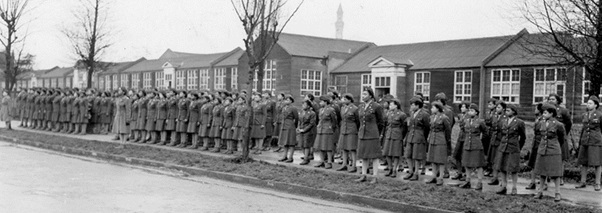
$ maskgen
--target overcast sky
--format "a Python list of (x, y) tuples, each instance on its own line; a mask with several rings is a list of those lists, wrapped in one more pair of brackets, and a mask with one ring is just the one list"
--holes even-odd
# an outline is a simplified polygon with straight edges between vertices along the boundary
[[(340, 3), (343, 7), (344, 39), (368, 41), (381, 45), (494, 36), (515, 34), (524, 28), (532, 28), (516, 13), (517, 0), (342, 0), (305, 0), (299, 11), (287, 26), (284, 32), (334, 38), (335, 32), (336, 11)], [(227, 51), (237, 47), (242, 47), (243, 30), (229, 0), (111, 0), (108, 22), (113, 31), (112, 38), (114, 44), (104, 55), (103, 60), (115, 62), (133, 60), (143, 57), (150, 59), (158, 58), (167, 48), (177, 51), (199, 53), (207, 53)], [(72, 66), (75, 60), (69, 43), (60, 31), (64, 27), (69, 27), (74, 21), (73, 12), (80, 5), (79, 0), (31, 0), (32, 11), (29, 15), (31, 20), (26, 28), (29, 32), (26, 42), (26, 51), (36, 56), (35, 69), (44, 69), (56, 66)], [(286, 12), (290, 13), (299, 0), (290, 0)]]

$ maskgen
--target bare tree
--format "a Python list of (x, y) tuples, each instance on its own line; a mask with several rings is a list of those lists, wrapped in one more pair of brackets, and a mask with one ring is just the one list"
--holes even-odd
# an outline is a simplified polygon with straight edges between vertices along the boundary
[[(521, 11), (525, 19), (534, 26), (541, 34), (537, 36), (529, 36), (529, 39), (524, 39), (522, 45), (531, 55), (542, 56), (552, 59), (559, 64), (580, 67), (584, 67), (586, 75), (584, 80), (590, 80), (591, 84), (589, 91), (589, 95), (599, 95), (601, 86), (602, 36), (601, 32), (602, 8), (601, 0), (548, 0), (534, 1), (526, 0), (521, 7)], [(582, 76), (581, 72), (575, 76)]]
[(5, 50), (4, 54), (5, 64), (3, 74), (5, 86), (8, 91), (12, 91), (17, 81), (17, 76), (18, 76), (25, 71), (30, 70), (34, 57), (31, 55), (23, 53), (24, 41), (27, 35), (27, 31), (22, 31), (23, 25), (28, 22), (23, 21), (23, 16), (29, 12), (28, 8), (29, 0), (3, 0), (0, 4), (0, 17), (3, 27), (0, 31), (0, 42), (3, 46)]
[(107, 25), (107, 14), (108, 6), (104, 0), (82, 0), (80, 8), (73, 13), (77, 21), (73, 27), (63, 29), (63, 34), (68, 38), (72, 45), (73, 50), (77, 58), (77, 64), (83, 65), (87, 71), (87, 86), (89, 89), (92, 85), (93, 74), (99, 66), (104, 51), (112, 45), (112, 44), (109, 38), (110, 31)]
[[(274, 46), (278, 41), (279, 36), (287, 24), (299, 9), (303, 2), (302, 0), (295, 8), (292, 13), (288, 15), (284, 15), (283, 7), (286, 5), (287, 1), (283, 0), (238, 0), (240, 1), (230, 0), (238, 17), (242, 23), (246, 36), (243, 40), (249, 68), (247, 86), (248, 94), (251, 94), (254, 77), (257, 75), (257, 91), (263, 88), (264, 63)], [(242, 158), (243, 162), (247, 161), (249, 154), (249, 146), (250, 134), (247, 134), (243, 144)], [(251, 109), (251, 98), (247, 98), (247, 103)], [(249, 128), (253, 119), (253, 112), (251, 116)]]

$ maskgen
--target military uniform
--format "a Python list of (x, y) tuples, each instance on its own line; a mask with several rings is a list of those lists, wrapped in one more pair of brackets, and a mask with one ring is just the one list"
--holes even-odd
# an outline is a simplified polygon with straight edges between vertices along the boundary
[(363, 159), (374, 159), (382, 157), (382, 149), (380, 143), (380, 133), (383, 128), (383, 110), (381, 105), (373, 101), (367, 103), (363, 103), (357, 108), (360, 110), (358, 111), (360, 124), (359, 131), (359, 140), (358, 144), (357, 153), (358, 158)]
[(387, 112), (387, 116), (386, 130), (383, 136), (384, 140), (383, 151), (383, 156), (394, 157), (403, 157), (403, 140), (408, 131), (406, 122), (407, 116), (405, 113), (398, 109), (394, 109)]

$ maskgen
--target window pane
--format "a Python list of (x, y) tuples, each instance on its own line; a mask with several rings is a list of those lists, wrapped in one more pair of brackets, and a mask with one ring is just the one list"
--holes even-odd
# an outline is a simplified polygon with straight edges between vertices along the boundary
[(494, 71), (493, 72), (493, 82), (499, 82), (501, 79), (501, 71), (497, 70), (496, 70)]
[(471, 85), (469, 84), (465, 84), (464, 87), (464, 94), (471, 94)]
[(567, 73), (565, 68), (561, 68), (557, 70), (557, 80), (560, 81), (565, 81), (567, 78)]
[(302, 70), (302, 74), (301, 78), (303, 79), (307, 79), (307, 71), (306, 70)]
[(520, 81), (520, 71), (518, 70), (513, 70), (512, 73), (512, 81)]
[(422, 73), (417, 73), (416, 76), (416, 83), (422, 83), (423, 81), (423, 77)]
[(425, 83), (429, 83), (430, 81), (430, 73), (424, 73), (424, 80), (423, 78), (424, 82)]
[(542, 97), (535, 97), (534, 102), (538, 103), (543, 101), (544, 98)]
[(544, 83), (536, 83), (535, 82), (534, 95), (543, 95), (545, 94), (544, 87)]
[(471, 82), (472, 76), (472, 74), (471, 76), (472, 72), (468, 71), (466, 72), (465, 73), (465, 82)]
[(502, 81), (510, 81), (510, 70), (503, 70), (502, 73)]
[(501, 94), (500, 89), (501, 89), (501, 85), (498, 83), (494, 84), (493, 85), (492, 90), (492, 94), (495, 95), (499, 95)]
[(312, 71), (308, 71), (308, 79), (314, 79), (314, 72)]
[(321, 87), (320, 82), (315, 82), (315, 89), (317, 90), (321, 90)]
[(517, 95), (519, 95), (520, 89), (520, 85), (518, 83), (514, 83), (513, 85), (512, 83), (512, 94)]
[(316, 75), (314, 76), (316, 76), (316, 80), (321, 80), (321, 75), (322, 73), (320, 71), (316, 71)]
[(303, 90), (307, 89), (307, 82), (302, 80), (301, 83), (301, 89)]
[(456, 72), (455, 75), (455, 82), (462, 82), (463, 76), (463, 72)]
[(464, 85), (458, 84), (456, 85), (455, 86), (455, 93), (458, 94), (462, 94), (462, 89), (463, 91), (462, 86)]
[(554, 81), (555, 79), (555, 70), (553, 69), (546, 69), (545, 78), (548, 81)]
[(544, 70), (542, 69), (536, 69), (535, 74), (535, 81), (544, 81)]
[(422, 85), (416, 85), (415, 91), (417, 92), (421, 92), (422, 94)]
[(390, 86), (391, 85), (390, 82), (391, 84), (390, 80), (391, 81), (390, 77), (386, 77), (386, 86)]
[(557, 84), (557, 88), (556, 93), (561, 96), (564, 96), (564, 86), (563, 84), (559, 84), (558, 86)]
[(510, 84), (502, 84), (501, 90), (501, 94), (504, 95), (508, 95), (510, 92)]

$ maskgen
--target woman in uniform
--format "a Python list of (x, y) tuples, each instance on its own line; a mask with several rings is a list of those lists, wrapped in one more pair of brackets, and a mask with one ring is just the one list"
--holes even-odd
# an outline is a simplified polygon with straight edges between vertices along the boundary
[(475, 104), (471, 104), (467, 113), (467, 118), (465, 121), (464, 127), (466, 136), (464, 143), (462, 158), (461, 163), (465, 169), (466, 181), (458, 187), (463, 188), (471, 188), (471, 173), (473, 169), (477, 169), (478, 182), (475, 190), (482, 190), (483, 168), (486, 164), (485, 155), (484, 153), (483, 138), (487, 133), (487, 128), (485, 122), (478, 118), (479, 112), (479, 107)]
[(213, 118), (212, 114), (214, 106), (213, 99), (214, 101), (214, 96), (210, 94), (205, 94), (204, 97), (204, 104), (201, 106), (200, 111), (199, 129), (198, 134), (200, 138), (201, 138), (203, 142), (203, 146), (201, 148), (202, 151), (206, 151), (209, 150), (210, 142), (212, 138), (210, 134), (212, 123)]
[(366, 181), (370, 160), (373, 164), (373, 174), (375, 177), (370, 183), (376, 183), (377, 181), (376, 177), (378, 173), (378, 169), (379, 163), (378, 159), (382, 157), (382, 149), (380, 143), (380, 134), (384, 121), (382, 120), (383, 116), (383, 111), (382, 106), (375, 102), (375, 98), (374, 93), (371, 88), (365, 88), (362, 93), (361, 97), (364, 103), (360, 104), (359, 109), (359, 119), (360, 123), (359, 132), (359, 139), (357, 151), (358, 158), (362, 159), (362, 176), (355, 181), (360, 182)]
[[(176, 131), (179, 138), (179, 143), (178, 147), (182, 147), (185, 146), (188, 139), (187, 135), (188, 119), (189, 114), (188, 113), (190, 103), (191, 105), (191, 101), (187, 96), (187, 92), (183, 90), (181, 92), (180, 90), (177, 98), (178, 102), (177, 106), (178, 108), (178, 115), (176, 121)], [(177, 141), (172, 140), (173, 144), (171, 142), (171, 146), (176, 145)]]
[(6, 90), (5, 89), (2, 93), (2, 99), (0, 102), (0, 121), (1, 121), (5, 122), (6, 128), (9, 130), (11, 130), (11, 118), (9, 114), (9, 109), (11, 101), (12, 101), (11, 98)]
[(576, 188), (582, 188), (586, 187), (586, 176), (588, 167), (595, 167), (595, 184), (594, 191), (601, 191), (601, 175), (602, 141), (601, 137), (602, 117), (599, 99), (595, 96), (591, 96), (587, 102), (587, 111), (583, 114), (582, 118), (583, 127), (581, 132), (580, 143), (579, 141), (580, 146), (578, 154), (578, 162), (581, 172), (581, 180), (579, 184)]
[(54, 132), (58, 132), (60, 129), (60, 121), (59, 121), (61, 110), (61, 101), (64, 96), (64, 95), (63, 91), (59, 90), (57, 90), (56, 93), (57, 93), (55, 97), (53, 98), (52, 103), (52, 107), (51, 120), (53, 128), (52, 131)]
[(407, 120), (408, 132), (404, 140), (405, 148), (404, 146), (405, 156), (409, 165), (410, 173), (402, 179), (414, 181), (419, 179), (420, 171), (420, 166), (426, 158), (427, 140), (430, 128), (429, 115), (423, 108), (424, 104), (422, 100), (416, 97), (410, 99), (410, 116)]
[[(360, 125), (359, 123), (358, 108), (354, 103), (353, 95), (349, 93), (343, 94), (342, 103), (341, 116), (342, 120), (340, 126), (340, 133), (338, 143), (339, 148), (343, 151), (342, 155), (343, 165), (336, 171), (342, 171), (346, 170), (351, 173), (355, 173), (357, 171), (356, 166), (357, 159), (356, 152), (358, 144), (358, 129)], [(351, 161), (351, 163), (347, 163)]]
[[(207, 98), (204, 96), (200, 98), (203, 100), (199, 100), (199, 93), (190, 92), (187, 97), (188, 103), (186, 122), (188, 122), (187, 124), (186, 133), (181, 135), (181, 143), (176, 147), (184, 147), (192, 149), (198, 149), (199, 137), (200, 110), (207, 102)], [(188, 142), (188, 138), (191, 138), (191, 146), (186, 146)]]
[(313, 148), (319, 154), (320, 158), (320, 162), (313, 167), (323, 167), (326, 169), (332, 168), (333, 156), (333, 151), (335, 147), (334, 141), (333, 139), (336, 132), (338, 120), (337, 117), (337, 113), (331, 105), (331, 99), (328, 95), (324, 95), (319, 98), (320, 102), (319, 101), (320, 107), (318, 117), (317, 133)]
[(281, 120), (279, 126), (280, 126), (279, 144), (280, 147), (284, 148), (284, 152), (283, 157), (278, 161), (283, 162), (293, 162), (293, 154), (296, 144), (296, 132), (299, 116), (296, 108), (291, 105), (295, 101), (291, 95), (286, 95), (282, 102)]
[(101, 95), (102, 100), (101, 101), (100, 115), (101, 117), (100, 121), (101, 123), (101, 134), (108, 134), (109, 128), (110, 123), (111, 125), (111, 118), (112, 120), (111, 113), (111, 109), (113, 104), (114, 104), (110, 94), (107, 90)]
[(74, 94), (73, 101), (71, 105), (72, 106), (71, 117), (70, 125), (73, 127), (71, 132), (68, 133), (72, 134), (76, 134), (80, 131), (79, 128), (79, 120), (81, 119), (80, 114), (81, 113), (80, 109), (81, 95), (82, 95), (80, 91), (75, 91)]
[(131, 107), (129, 103), (129, 98), (127, 97), (125, 88), (120, 88), (115, 99), (115, 114), (112, 129), (112, 133), (119, 135), (121, 142), (120, 146), (117, 148), (123, 148), (126, 141), (127, 136), (130, 132), (128, 124), (128, 119), (130, 116), (130, 109)]
[[(549, 95), (548, 100), (549, 104), (551, 104), (555, 107), (557, 112), (556, 119), (556, 120), (560, 122), (564, 125), (565, 133), (567, 135), (569, 135), (572, 126), (572, 122), (571, 118), (569, 114), (569, 110), (562, 106), (561, 105), (563, 101), (563, 99), (558, 95), (554, 93)], [(565, 161), (569, 160), (570, 154), (569, 148), (569, 144), (565, 141), (560, 141), (561, 145), (562, 157), (563, 161)], [(561, 183), (563, 184), (563, 179), (561, 179)]]
[[(433, 101), (431, 104), (430, 131), (428, 138), (429, 150), (427, 154), (427, 162), (431, 163), (432, 165), (434, 176), (429, 180), (425, 182), (430, 183), (436, 183), (436, 185), (443, 185), (444, 174), (445, 166), (448, 160), (448, 150), (447, 145), (451, 139), (451, 123), (449, 117), (444, 113), (445, 107), (440, 101)], [(439, 173), (439, 177), (435, 176)]]
[(137, 121), (137, 125), (136, 129), (140, 132), (140, 137), (135, 140), (135, 142), (142, 143), (146, 142), (148, 138), (148, 137), (146, 129), (147, 116), (148, 108), (148, 103), (152, 92), (147, 92), (143, 90), (139, 90), (139, 94), (141, 97), (139, 100), (139, 105)]
[(214, 148), (210, 151), (215, 152), (220, 152), (220, 150), (222, 146), (222, 135), (224, 116), (223, 116), (225, 105), (222, 104), (222, 98), (218, 96), (213, 100), (212, 119), (211, 127), (210, 131), (209, 136), (214, 142)]
[(61, 100), (60, 115), (59, 121), (61, 124), (61, 128), (60, 133), (66, 133), (69, 129), (70, 114), (71, 114), (70, 110), (71, 110), (70, 104), (71, 95), (71, 91), (67, 89), (64, 96)]
[[(172, 89), (168, 91), (167, 96), (167, 115), (166, 119), (165, 130), (163, 134), (168, 135), (169, 133), (169, 137), (170, 143), (167, 145), (171, 146), (174, 146), (179, 141), (178, 138), (178, 132), (176, 131), (179, 109), (179, 105), (178, 107), (179, 100), (177, 96), (178, 92)], [(167, 143), (167, 138), (166, 141)]]
[(557, 112), (555, 105), (545, 104), (543, 106), (543, 122), (541, 125), (540, 129), (534, 131), (539, 131), (542, 137), (538, 148), (538, 155), (535, 164), (534, 172), (541, 177), (540, 185), (539, 189), (534, 198), (541, 199), (547, 176), (555, 180), (555, 203), (561, 200), (560, 190), (559, 192), (560, 181), (563, 175), (562, 149), (561, 144), (565, 137), (565, 129), (563, 123), (556, 120)]
[(498, 147), (500, 143), (501, 138), (500, 129), (502, 125), (502, 121), (506, 119), (505, 113), (506, 109), (506, 103), (502, 101), (498, 100), (495, 104), (496, 106), (494, 110), (494, 114), (490, 115), (490, 124), (491, 122), (490, 131), (490, 142), (489, 149), (487, 153), (487, 164), (490, 170), (492, 168), (492, 179), (488, 183), (488, 185), (498, 185), (499, 183), (498, 171), (495, 169), (493, 169), (494, 161), (498, 152)]
[(253, 121), (251, 124), (251, 131), (250, 138), (254, 141), (255, 147), (252, 149), (255, 149), (254, 154), (261, 154), (261, 150), (263, 149), (263, 142), (266, 136), (265, 124), (266, 124), (267, 109), (265, 104), (261, 100), (260, 93), (254, 92), (252, 96), (252, 103)]
[(157, 109), (157, 115), (155, 123), (155, 128), (156, 134), (159, 134), (159, 145), (165, 145), (167, 141), (167, 132), (165, 131), (167, 114), (168, 114), (167, 101), (165, 92), (161, 91), (159, 91), (157, 97), (158, 97), (157, 102), (156, 111)]
[(234, 152), (234, 143), (237, 139), (233, 137), (234, 135), (234, 123), (236, 110), (236, 106), (237, 105), (233, 104), (233, 99), (229, 97), (228, 97), (224, 99), (224, 105), (223, 118), (221, 138), (224, 141), (226, 141), (227, 147), (225, 154), (233, 154)]
[(266, 136), (264, 140), (264, 143), (265, 147), (263, 147), (262, 151), (268, 151), (270, 148), (272, 144), (271, 143), (274, 130), (274, 120), (276, 117), (276, 103), (273, 99), (272, 101), (272, 96), (270, 92), (265, 92), (262, 94), (263, 100), (264, 98), (263, 102), (266, 107), (266, 114), (265, 131)]
[(459, 132), (453, 153), (453, 157), (456, 162), (456, 166), (458, 170), (455, 175), (451, 179), (455, 180), (460, 179), (462, 182), (464, 179), (462, 174), (464, 169), (461, 162), (462, 158), (463, 149), (466, 132), (464, 128), (465, 126), (465, 122), (470, 104), (469, 102), (463, 102), (458, 106), (460, 112), (457, 116), (457, 122), (459, 126)]
[(43, 122), (43, 130), (49, 131), (50, 130), (51, 130), (52, 125), (51, 121), (53, 104), (52, 102), (53, 102), (55, 95), (55, 93), (53, 89), (48, 89), (47, 94), (44, 101), (44, 108), (45, 110)]
[(526, 137), (525, 130), (525, 126), (524, 122), (516, 117), (518, 113), (516, 105), (508, 105), (505, 112), (506, 119), (501, 120), (500, 127), (498, 131), (501, 136), (501, 139), (494, 162), (493, 169), (501, 175), (501, 187), (497, 190), (496, 194), (506, 194), (507, 190), (507, 178), (510, 174), (513, 183), (511, 191), (511, 195), (516, 195), (517, 191), (516, 187), (518, 178), (517, 174), (520, 170), (520, 152), (525, 142)]
[(283, 147), (282, 148), (279, 144), (278, 139), (280, 136), (281, 125), (282, 119), (281, 115), (283, 106), (283, 102), (285, 95), (281, 92), (277, 97), (274, 119), (274, 129), (272, 137), (276, 141), (278, 148), (273, 151), (276, 152), (280, 152), (280, 151)]
[(137, 130), (137, 126), (138, 112), (140, 107), (139, 104), (140, 95), (132, 90), (128, 92), (131, 93), (129, 97), (130, 103), (130, 117), (128, 118), (130, 130), (130, 135), (129, 137), (131, 142), (135, 141), (136, 139), (140, 137), (139, 134), (141, 133)]
[[(536, 117), (534, 123), (534, 135), (531, 149), (529, 159), (527, 164), (528, 166), (532, 171), (530, 173), (531, 175), (530, 180), (531, 180), (530, 184), (525, 188), (531, 190), (536, 189), (536, 176), (534, 169), (536, 159), (538, 155), (538, 149), (540, 141), (541, 141), (542, 135), (540, 135), (540, 131), (536, 130), (540, 129), (543, 122), (543, 119), (542, 115), (543, 111), (542, 107), (543, 105), (544, 104), (541, 103), (537, 104), (534, 110), (535, 116)], [(544, 181), (546, 180), (541, 180)]]
[(85, 135), (87, 131), (88, 124), (91, 117), (90, 110), (90, 105), (91, 105), (90, 101), (91, 99), (89, 95), (90, 95), (90, 91), (87, 91), (86, 93), (82, 91), (81, 93), (82, 93), (80, 101), (80, 108), (79, 106), (80, 114), (79, 124), (80, 126), (80, 130), (79, 134), (81, 135)]
[(243, 148), (242, 145), (242, 141), (246, 139), (245, 136), (247, 134), (251, 110), (246, 103), (246, 95), (242, 94), (238, 98), (237, 102), (235, 118), (234, 127), (234, 134), (233, 138), (237, 140), (237, 152), (241, 152)]
[[(304, 160), (299, 165), (306, 165), (310, 163), (309, 156), (313, 153), (310, 153), (311, 148), (314, 144), (316, 136), (316, 121), (317, 117), (313, 110), (311, 106), (311, 101), (305, 100), (302, 104), (302, 111), (299, 116), (299, 120), (296, 131), (299, 136), (300, 141), (304, 156)], [(293, 162), (292, 155), (291, 158), (287, 157), (287, 162)]]
[(148, 94), (148, 100), (146, 108), (147, 108), (146, 118), (145, 125), (145, 129), (147, 133), (147, 138), (150, 138), (145, 142), (148, 143), (153, 144), (158, 142), (158, 134), (155, 130), (157, 115), (157, 101), (158, 103), (157, 96), (156, 96), (158, 92), (156, 91), (150, 91)]
[(403, 156), (403, 140), (407, 132), (407, 127), (406, 122), (407, 116), (401, 109), (401, 105), (400, 101), (396, 99), (391, 99), (389, 103), (386, 119), (387, 119), (386, 128), (385, 134), (383, 136), (384, 140), (383, 153), (387, 162), (387, 165), (389, 169), (387, 174), (385, 175), (393, 178), (397, 177), (397, 170), (400, 160)]

